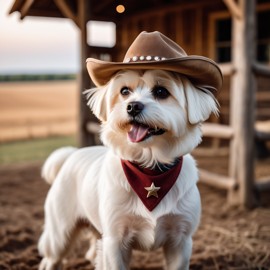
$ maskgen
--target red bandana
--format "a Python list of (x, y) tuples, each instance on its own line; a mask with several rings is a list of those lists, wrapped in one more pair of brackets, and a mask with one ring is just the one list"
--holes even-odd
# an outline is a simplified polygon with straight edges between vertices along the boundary
[(166, 172), (162, 172), (145, 168), (141, 168), (135, 164), (125, 160), (121, 160), (122, 166), (127, 179), (129, 183), (133, 189), (137, 194), (143, 203), (149, 211), (153, 210), (165, 196), (174, 184), (179, 176), (182, 166), (183, 158), (181, 157), (176, 165), (167, 171)]

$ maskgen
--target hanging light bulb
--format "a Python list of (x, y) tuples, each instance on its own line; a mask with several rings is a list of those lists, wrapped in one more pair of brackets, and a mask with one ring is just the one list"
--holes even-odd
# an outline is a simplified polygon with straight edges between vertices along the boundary
[(123, 13), (125, 10), (125, 6), (121, 4), (116, 7), (116, 11), (119, 13)]

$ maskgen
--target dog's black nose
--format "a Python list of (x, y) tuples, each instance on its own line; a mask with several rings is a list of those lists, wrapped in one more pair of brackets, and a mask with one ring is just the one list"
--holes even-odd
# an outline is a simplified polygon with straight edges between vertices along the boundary
[(134, 117), (135, 116), (142, 112), (142, 111), (144, 108), (144, 104), (143, 104), (140, 102), (130, 102), (127, 106), (127, 110), (128, 114)]

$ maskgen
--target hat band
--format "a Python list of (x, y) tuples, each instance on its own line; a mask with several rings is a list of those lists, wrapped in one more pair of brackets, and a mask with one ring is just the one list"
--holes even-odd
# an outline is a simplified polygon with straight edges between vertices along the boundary
[(157, 61), (166, 60), (167, 58), (159, 56), (151, 56), (147, 55), (149, 56), (133, 56), (132, 58), (128, 58), (124, 59), (124, 63), (134, 62), (143, 61)]

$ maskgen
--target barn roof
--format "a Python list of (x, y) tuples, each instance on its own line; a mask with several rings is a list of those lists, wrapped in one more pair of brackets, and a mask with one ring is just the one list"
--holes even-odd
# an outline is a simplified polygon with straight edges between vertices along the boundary
[[(124, 16), (131, 16), (145, 12), (150, 12), (154, 10), (161, 10), (165, 8), (173, 8), (180, 5), (185, 4), (192, 4), (190, 5), (198, 4), (200, 5), (212, 3), (214, 2), (210, 0), (146, 0), (142, 1), (134, 0), (123, 1), (123, 5), (125, 6), (125, 11), (122, 15), (116, 12), (116, 7), (119, 3), (118, 1), (110, 0), (89, 0), (88, 16), (88, 20), (117, 21)], [(12, 8), (10, 9), (10, 13), (18, 11), (21, 15), (21, 20), (26, 16), (39, 16), (50, 17), (67, 18), (67, 17), (72, 19), (72, 15), (76, 16), (78, 13), (78, 3), (81, 1), (73, 0), (14, 0)]]

